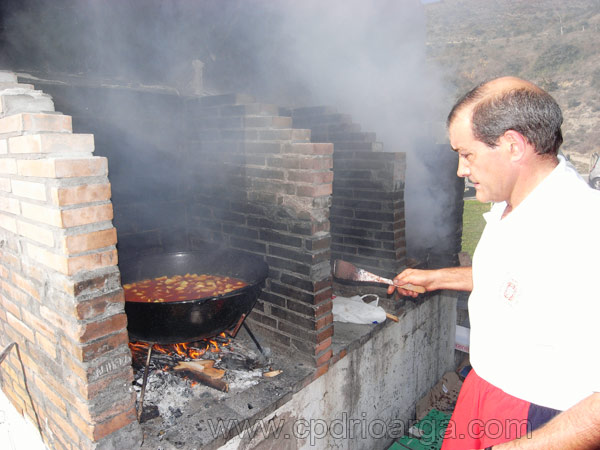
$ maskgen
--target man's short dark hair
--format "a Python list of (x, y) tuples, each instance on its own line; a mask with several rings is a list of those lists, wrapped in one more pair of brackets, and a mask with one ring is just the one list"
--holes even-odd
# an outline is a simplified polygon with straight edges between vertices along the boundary
[(507, 90), (492, 94), (487, 93), (486, 83), (482, 83), (459, 99), (448, 116), (447, 125), (449, 126), (458, 112), (464, 108), (474, 104), (472, 115), (472, 131), (475, 138), (491, 147), (497, 145), (499, 139), (506, 131), (511, 130), (517, 131), (526, 138), (529, 143), (533, 145), (538, 154), (556, 155), (563, 140), (561, 129), (563, 119), (561, 110), (555, 99), (542, 89), (522, 87)]

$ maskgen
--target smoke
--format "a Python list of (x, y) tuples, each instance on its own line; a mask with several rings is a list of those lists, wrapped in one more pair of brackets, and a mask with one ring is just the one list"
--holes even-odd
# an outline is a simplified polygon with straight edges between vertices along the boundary
[(206, 93), (240, 92), (254, 95), (261, 101), (287, 106), (332, 105), (340, 112), (350, 114), (363, 130), (376, 132), (386, 151), (402, 151), (408, 154), (406, 198), (408, 244), (417, 252), (443, 245), (448, 236), (447, 207), (457, 201), (452, 195), (454, 178), (445, 176), (455, 170), (454, 159), (440, 156), (438, 143), (446, 141), (442, 123), (451, 102), (439, 69), (426, 59), (425, 11), (420, 0), (302, 0), (168, 0), (2, 0), (0, 68), (24, 71), (49, 77), (65, 74), (132, 85), (160, 85), (183, 91), (192, 82), (194, 61), (201, 61), (204, 69), (202, 90)]

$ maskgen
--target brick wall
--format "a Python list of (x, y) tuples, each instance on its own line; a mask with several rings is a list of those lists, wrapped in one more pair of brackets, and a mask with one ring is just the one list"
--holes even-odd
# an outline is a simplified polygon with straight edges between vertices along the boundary
[(14, 74), (0, 71), (0, 345), (4, 348), (14, 341), (17, 345), (0, 367), (2, 389), (16, 408), (36, 424), (40, 424), (44, 441), (51, 448), (79, 449), (105, 447), (125, 448), (140, 438), (135, 412), (135, 395), (131, 389), (132, 373), (122, 294), (117, 266), (116, 231), (111, 222), (113, 216), (106, 158), (94, 156), (93, 135), (72, 133), (72, 117), (55, 112), (51, 97), (26, 84), (19, 84)]
[(406, 161), (406, 153), (383, 152), (383, 143), (377, 142), (375, 133), (361, 131), (360, 125), (353, 122), (351, 116), (339, 113), (331, 107), (297, 108), (290, 113), (295, 125), (311, 129), (313, 142), (332, 142), (335, 149), (333, 160), (334, 179), (331, 212), (331, 243), (332, 259), (343, 259), (378, 274), (392, 278), (406, 266), (406, 250), (404, 204), (404, 188)]
[(230, 247), (263, 256), (269, 265), (269, 277), (257, 305), (249, 318), (255, 328), (272, 342), (285, 346), (309, 356), (317, 367), (325, 371), (331, 354), (331, 338), (333, 331), (331, 308), (330, 243), (329, 211), (333, 177), (332, 168), (333, 144), (310, 143), (310, 130), (293, 128), (291, 118), (278, 116), (278, 106), (258, 103), (245, 96), (225, 95), (189, 100), (186, 105), (186, 115), (193, 122), (187, 128), (187, 170), (195, 176), (195, 183), (190, 187), (192, 201), (188, 210), (188, 228), (192, 241), (209, 239), (227, 243)]

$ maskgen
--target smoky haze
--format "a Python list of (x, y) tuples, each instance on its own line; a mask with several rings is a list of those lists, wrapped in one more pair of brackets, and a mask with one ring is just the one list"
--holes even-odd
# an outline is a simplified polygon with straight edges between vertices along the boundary
[[(421, 255), (435, 248), (446, 250), (455, 224), (446, 217), (454, 202), (456, 160), (450, 151), (435, 144), (445, 142), (443, 122), (452, 102), (441, 81), (443, 75), (425, 59), (425, 12), (420, 0), (306, 0), (302, 1), (234, 0), (107, 0), (103, 1), (53, 0), (2, 0), (1, 46), (0, 67), (50, 78), (67, 75), (133, 86), (147, 85), (167, 86), (182, 93), (193, 79), (192, 60), (203, 62), (203, 93), (241, 92), (253, 94), (261, 101), (292, 107), (322, 105), (333, 105), (339, 112), (351, 114), (364, 131), (375, 131), (386, 151), (402, 151), (408, 154), (406, 198), (407, 236), (410, 253)], [(115, 105), (115, 108), (129, 108), (133, 105)]]

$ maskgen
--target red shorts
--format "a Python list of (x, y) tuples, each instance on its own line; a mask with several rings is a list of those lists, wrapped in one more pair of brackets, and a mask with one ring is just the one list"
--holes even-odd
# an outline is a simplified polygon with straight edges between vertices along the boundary
[(472, 369), (464, 382), (458, 397), (457, 404), (447, 428), (441, 450), (459, 450), (482, 449), (521, 437), (530, 435), (532, 431), (544, 424), (560, 412), (524, 401), (508, 394), (487, 382), (478, 376)]

